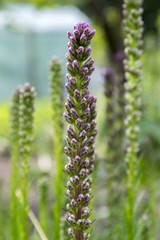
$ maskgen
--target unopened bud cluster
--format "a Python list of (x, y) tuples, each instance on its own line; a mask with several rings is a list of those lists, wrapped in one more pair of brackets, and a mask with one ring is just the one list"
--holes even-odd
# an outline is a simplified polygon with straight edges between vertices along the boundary
[(68, 44), (68, 53), (65, 55), (68, 61), (67, 66), (68, 72), (67, 77), (68, 81), (66, 85), (66, 89), (69, 95), (67, 99), (67, 103), (65, 105), (67, 111), (64, 114), (65, 120), (69, 123), (66, 140), (67, 146), (63, 149), (68, 157), (68, 162), (65, 167), (65, 172), (71, 177), (67, 183), (67, 192), (66, 194), (70, 201), (67, 205), (67, 220), (71, 226), (68, 230), (68, 234), (71, 239), (81, 240), (90, 238), (90, 232), (83, 233), (91, 226), (92, 223), (89, 219), (90, 214), (89, 205), (91, 198), (91, 188), (92, 180), (89, 176), (92, 172), (94, 168), (95, 157), (94, 154), (95, 150), (94, 145), (95, 139), (97, 132), (95, 119), (97, 114), (96, 109), (96, 97), (90, 94), (88, 88), (91, 73), (94, 71), (94, 59), (89, 57), (91, 53), (90, 43), (95, 33), (95, 30), (90, 30), (87, 23), (79, 22), (74, 28), (73, 34), (68, 32), (69, 43)]
[(17, 142), (18, 141), (18, 137), (19, 121), (19, 101), (20, 91), (21, 87), (19, 87), (21, 86), (17, 87), (14, 93), (13, 93), (11, 105), (10, 110), (11, 108), (11, 136), (13, 143)]
[(123, 8), (124, 22), (124, 32), (125, 38), (124, 40), (125, 50), (124, 50), (126, 58), (124, 61), (124, 67), (126, 82), (125, 84), (126, 114), (125, 124), (126, 128), (126, 135), (128, 142), (126, 152), (126, 170), (127, 176), (126, 180), (127, 196), (127, 200), (125, 208), (126, 218), (126, 238), (131, 240), (136, 238), (137, 234), (139, 234), (139, 230), (136, 224), (137, 220), (137, 214), (135, 205), (137, 196), (138, 187), (138, 178), (139, 162), (137, 158), (137, 154), (139, 149), (138, 140), (138, 133), (139, 129), (138, 124), (141, 115), (140, 108), (141, 103), (140, 94), (140, 82), (142, 78), (141, 67), (141, 60), (140, 60), (142, 53), (142, 43), (143, 23), (141, 15), (143, 11), (141, 7), (141, 0), (124, 0)]
[(31, 87), (29, 83), (26, 83), (23, 88), (20, 89), (20, 97), (19, 116), (19, 128), (20, 150), (20, 154), (23, 159), (30, 154), (30, 151), (32, 139), (33, 121), (34, 104), (35, 94), (35, 89), (32, 87)]
[(129, 143), (129, 147), (127, 149), (127, 157), (126, 161), (130, 161), (131, 158), (136, 154), (138, 150), (137, 137), (139, 129), (137, 125), (140, 119), (141, 113), (139, 109), (141, 104), (140, 95), (140, 88), (139, 84), (142, 78), (141, 68), (142, 66), (140, 58), (142, 54), (142, 50), (141, 50), (143, 42), (142, 40), (143, 27), (143, 23), (141, 15), (143, 10), (140, 6), (142, 1), (138, 0), (124, 0), (123, 8), (124, 22), (125, 40), (124, 38), (125, 52), (126, 58), (124, 61), (125, 78), (126, 78), (125, 88), (126, 92), (125, 96), (127, 105), (126, 106), (126, 113), (127, 115), (125, 120), (126, 130), (126, 135), (128, 139)]

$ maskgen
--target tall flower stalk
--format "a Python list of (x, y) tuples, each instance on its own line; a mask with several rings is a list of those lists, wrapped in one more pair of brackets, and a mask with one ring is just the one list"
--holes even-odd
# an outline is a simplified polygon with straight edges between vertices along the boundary
[(68, 232), (70, 239), (83, 240), (90, 238), (90, 232), (86, 231), (93, 224), (89, 218), (90, 214), (89, 204), (91, 199), (91, 188), (92, 180), (89, 176), (92, 172), (94, 168), (95, 157), (94, 152), (95, 152), (94, 143), (97, 132), (95, 119), (97, 114), (96, 109), (96, 97), (95, 97), (89, 93), (88, 87), (90, 80), (90, 76), (94, 70), (94, 59), (89, 57), (91, 53), (91, 48), (89, 45), (92, 39), (95, 34), (95, 30), (90, 30), (88, 23), (81, 22), (75, 25), (73, 33), (68, 32), (69, 43), (68, 44), (68, 53), (65, 55), (68, 61), (67, 66), (68, 73), (67, 76), (68, 81), (66, 85), (66, 89), (69, 95), (67, 99), (67, 103), (65, 105), (67, 112), (64, 113), (65, 120), (69, 123), (66, 140), (67, 146), (63, 149), (68, 157), (68, 162), (65, 167), (65, 172), (71, 177), (67, 183), (67, 192), (66, 194), (70, 202), (66, 205), (67, 213), (67, 220), (70, 225)]
[(21, 201), (20, 210), (20, 240), (28, 240), (27, 223), (27, 217), (29, 209), (29, 205), (27, 201), (28, 192), (29, 188), (29, 181), (28, 177), (29, 171), (29, 162), (31, 150), (32, 137), (33, 125), (34, 100), (35, 98), (35, 88), (31, 87), (29, 83), (26, 83), (20, 92), (20, 96), (19, 115), (19, 145), (21, 170), (20, 173), (20, 203)]
[(10, 133), (11, 139), (11, 143), (12, 147), (11, 152), (11, 177), (10, 190), (11, 188), (10, 197), (10, 207), (11, 227), (11, 240), (15, 240), (19, 239), (19, 235), (18, 218), (18, 212), (19, 214), (18, 205), (19, 205), (18, 200), (16, 196), (16, 191), (18, 187), (19, 181), (19, 134), (18, 135), (19, 129), (19, 101), (20, 91), (20, 87), (17, 87), (17, 88), (13, 94), (12, 98), (10, 111), (11, 117), (11, 135)]
[(139, 161), (137, 155), (139, 148), (138, 139), (138, 133), (139, 129), (138, 124), (141, 115), (140, 108), (140, 82), (142, 78), (141, 67), (141, 63), (140, 59), (142, 52), (142, 43), (143, 23), (141, 15), (142, 13), (141, 0), (124, 0), (123, 8), (124, 22), (124, 33), (125, 37), (124, 41), (126, 58), (124, 61), (124, 65), (126, 81), (125, 85), (126, 95), (125, 93), (126, 103), (126, 117), (125, 121), (126, 129), (126, 136), (128, 141), (128, 145), (126, 151), (126, 171), (127, 175), (126, 182), (127, 192), (126, 215), (126, 240), (133, 240), (138, 233), (137, 223), (136, 216), (135, 203), (137, 194), (138, 176), (138, 167)]
[(54, 238), (55, 240), (59, 240), (60, 238), (60, 226), (61, 212), (63, 199), (62, 198), (62, 194), (64, 194), (63, 181), (62, 182), (63, 174), (63, 170), (64, 166), (63, 161), (63, 145), (62, 136), (63, 134), (62, 121), (62, 75), (61, 64), (55, 56), (51, 61), (49, 65), (50, 69), (50, 76), (49, 74), (50, 82), (51, 95), (52, 111), (53, 126), (54, 132), (54, 149), (53, 149), (55, 161), (55, 167), (56, 171), (54, 173), (54, 180), (55, 198), (55, 202), (53, 207), (54, 221)]

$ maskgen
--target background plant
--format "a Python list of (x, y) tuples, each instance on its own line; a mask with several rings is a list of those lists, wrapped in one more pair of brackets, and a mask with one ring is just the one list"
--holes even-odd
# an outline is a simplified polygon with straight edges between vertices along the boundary
[(125, 238), (128, 240), (136, 239), (139, 235), (141, 230), (137, 223), (136, 214), (136, 203), (137, 193), (139, 182), (138, 176), (139, 168), (139, 159), (137, 158), (137, 154), (139, 150), (138, 137), (138, 133), (139, 129), (138, 124), (141, 115), (140, 108), (140, 102), (141, 104), (140, 95), (140, 82), (142, 77), (141, 68), (142, 65), (140, 59), (142, 52), (142, 43), (143, 22), (141, 16), (143, 11), (140, 7), (141, 1), (124, 0), (123, 9), (124, 21), (124, 38), (125, 52), (126, 58), (124, 61), (124, 65), (126, 81), (125, 85), (126, 95), (125, 93), (126, 101), (126, 117), (125, 121), (126, 129), (127, 144), (126, 155), (125, 162), (126, 160), (126, 171), (127, 175), (126, 180), (126, 188), (127, 200), (125, 209), (126, 221)]
[(18, 189), (19, 183), (19, 121), (20, 93), (20, 87), (17, 87), (17, 88), (13, 94), (12, 98), (10, 112), (11, 110), (11, 143), (12, 147), (11, 156), (11, 181), (10, 186), (11, 190), (10, 197), (10, 206), (11, 226), (11, 239), (15, 240), (19, 239), (19, 228), (18, 224), (19, 220), (18, 218), (19, 214), (19, 204), (18, 200), (16, 196), (16, 190)]
[(63, 169), (64, 168), (63, 153), (63, 143), (62, 139), (63, 135), (62, 116), (63, 107), (62, 106), (62, 75), (61, 64), (55, 56), (51, 61), (49, 67), (50, 65), (50, 77), (49, 75), (50, 81), (51, 95), (52, 113), (52, 117), (54, 133), (54, 144), (53, 149), (55, 161), (55, 165), (54, 178), (53, 180), (54, 182), (55, 202), (53, 207), (54, 221), (54, 228), (55, 230), (54, 239), (59, 240), (60, 238), (61, 213), (63, 201), (62, 196), (64, 193)]
[(20, 188), (19, 200), (20, 204), (20, 217), (19, 221), (20, 227), (20, 239), (23, 240), (27, 240), (29, 235), (27, 228), (27, 224), (28, 212), (30, 207), (27, 200), (28, 193), (29, 187), (29, 181), (28, 177), (29, 171), (29, 162), (31, 150), (32, 137), (33, 125), (34, 100), (35, 98), (35, 88), (31, 87), (29, 83), (26, 83), (20, 92), (19, 115), (19, 149), (20, 155), (19, 157), (21, 166), (20, 171), (20, 175), (21, 179)]

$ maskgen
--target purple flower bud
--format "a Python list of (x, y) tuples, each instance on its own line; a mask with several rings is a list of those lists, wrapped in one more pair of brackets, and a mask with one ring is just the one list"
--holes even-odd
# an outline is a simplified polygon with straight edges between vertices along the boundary
[(80, 33), (77, 29), (73, 31), (74, 37), (77, 39), (79, 39), (80, 35)]
[(64, 149), (65, 154), (69, 156), (69, 157), (73, 157), (74, 155), (72, 149), (69, 147), (65, 146)]
[(75, 51), (73, 47), (69, 47), (68, 49), (71, 57), (73, 58), (71, 59), (75, 59), (76, 55)]
[(90, 31), (89, 32), (89, 27), (87, 27), (84, 29), (84, 33), (88, 38), (88, 35)]
[(96, 32), (96, 30), (94, 29), (90, 31), (88, 35), (88, 39), (90, 39), (91, 40), (94, 36)]
[(90, 77), (88, 76), (86, 76), (82, 83), (81, 87), (83, 88), (81, 89), (84, 89), (88, 87), (90, 81)]
[(76, 136), (74, 131), (71, 125), (69, 125), (67, 129), (67, 133), (68, 137), (72, 139), (73, 138), (77, 138), (74, 136)]
[(71, 203), (72, 207), (77, 208), (78, 206), (77, 207), (77, 203), (74, 198), (73, 200), (72, 198)]
[(80, 38), (80, 45), (85, 46), (88, 44), (87, 38), (85, 34), (83, 32)]
[(89, 170), (87, 169), (82, 168), (80, 171), (79, 176), (81, 180), (85, 179), (88, 175), (89, 174)]
[[(80, 183), (80, 180), (78, 176), (76, 174), (73, 179), (73, 183), (78, 184)], [(77, 157), (77, 156), (76, 155), (76, 157)]]
[(91, 225), (92, 223), (88, 218), (85, 223), (85, 229), (88, 229)]
[(72, 185), (71, 181), (68, 181), (67, 183), (67, 187), (69, 190), (73, 190), (74, 189)]
[(77, 50), (77, 56), (78, 60), (82, 60), (83, 58), (84, 53), (84, 49), (81, 45)]
[(78, 147), (78, 143), (76, 139), (74, 137), (71, 141), (71, 146), (75, 149), (79, 148)]
[(72, 36), (70, 38), (70, 42), (72, 43), (73, 47), (77, 49), (79, 46), (79, 45), (76, 39)]
[(78, 141), (79, 139), (79, 141), (83, 141), (87, 135), (87, 133), (84, 129), (79, 135)]
[(89, 58), (85, 63), (85, 65), (89, 70), (91, 68), (94, 63), (94, 59), (93, 58)]
[(85, 146), (81, 151), (81, 157), (85, 158), (83, 157), (86, 156), (89, 150), (87, 146)]
[(83, 121), (79, 118), (77, 118), (75, 122), (76, 126), (79, 130), (82, 128)]
[(75, 108), (72, 108), (70, 109), (71, 115), (75, 120), (76, 118), (77, 120), (78, 116), (77, 112)]
[(89, 76), (94, 72), (95, 68), (93, 65), (89, 70), (88, 68), (88, 74)]
[(70, 62), (66, 64), (68, 72), (72, 75), (73, 75), (74, 77), (75, 73), (73, 69), (72, 64)]
[(81, 158), (77, 155), (73, 160), (74, 164), (79, 165), (81, 162)]
[(80, 105), (79, 106), (80, 109), (84, 110), (86, 108), (87, 104), (87, 99), (84, 97), (82, 100)]
[(67, 102), (70, 108), (74, 108), (74, 105), (72, 100), (69, 96), (67, 99)]
[(72, 33), (68, 31), (67, 34), (67, 36), (70, 40), (71, 35), (72, 36), (74, 35)]
[(86, 132), (90, 130), (90, 124), (88, 123), (87, 122), (84, 126), (84, 128)]
[(73, 122), (72, 116), (71, 118), (66, 112), (64, 113), (63, 114), (64, 119), (65, 117), (65, 121), (69, 123), (70, 124), (74, 123)]
[(85, 50), (85, 52), (83, 56), (84, 56), (84, 60), (85, 60), (90, 56), (91, 52), (91, 47), (87, 47)]
[(84, 79), (88, 73), (88, 69), (89, 68), (85, 67), (81, 69), (83, 70), (80, 71), (79, 77), (82, 79)]
[(84, 200), (87, 204), (90, 200), (90, 194), (88, 192), (84, 197)]
[(90, 163), (90, 159), (88, 158), (86, 158), (83, 162), (83, 166), (86, 167), (88, 167)]
[(84, 195), (83, 194), (79, 194), (77, 198), (77, 203), (81, 203), (84, 199)]
[(68, 235), (72, 238), (74, 238), (74, 230), (72, 228), (68, 228)]
[(88, 139), (87, 144), (88, 145), (94, 144), (95, 140), (95, 138), (96, 137), (92, 136)]
[(84, 111), (81, 116), (82, 119), (88, 118), (90, 115), (90, 108), (88, 106)]
[(72, 63), (72, 66), (75, 73), (79, 73), (80, 69), (80, 66), (78, 61), (76, 60), (75, 59)]
[(75, 89), (77, 87), (76, 80), (74, 77), (71, 77), (68, 82), (72, 88), (73, 89)]
[(80, 101), (81, 97), (80, 91), (76, 89), (74, 92), (74, 96), (76, 100), (76, 101)]
[(66, 53), (65, 55), (66, 59), (68, 62), (72, 62), (72, 59), (69, 53)]

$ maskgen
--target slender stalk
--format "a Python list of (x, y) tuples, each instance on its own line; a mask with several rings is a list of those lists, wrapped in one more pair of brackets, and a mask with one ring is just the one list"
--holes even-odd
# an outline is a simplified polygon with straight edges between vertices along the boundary
[(94, 70), (94, 62), (93, 58), (89, 58), (91, 51), (89, 45), (95, 33), (95, 30), (89, 30), (89, 26), (87, 23), (79, 22), (74, 28), (73, 34), (68, 31), (68, 37), (70, 41), (68, 44), (68, 48), (69, 52), (65, 55), (68, 61), (67, 66), (68, 73), (67, 76), (68, 81), (66, 85), (66, 89), (69, 95), (67, 99), (67, 103), (65, 105), (67, 112), (63, 114), (65, 119), (69, 124), (67, 131), (66, 144), (64, 150), (68, 158), (68, 162), (65, 167), (65, 172), (70, 176), (70, 180), (67, 183), (67, 196), (71, 202), (66, 206), (67, 214), (67, 220), (71, 227), (68, 230), (69, 239), (81, 240), (90, 239), (90, 232), (84, 232), (90, 227), (92, 223), (89, 218), (90, 214), (89, 205), (91, 198), (91, 189), (92, 179), (88, 177), (93, 172), (95, 159), (94, 152), (95, 150), (94, 145), (95, 137), (97, 133), (95, 118), (97, 114), (96, 109), (96, 98), (89, 93), (88, 87), (90, 80), (90, 76)]
[(126, 117), (125, 121), (126, 129), (126, 136), (128, 141), (128, 145), (126, 151), (126, 155), (125, 159), (126, 163), (126, 171), (127, 175), (126, 179), (127, 197), (127, 201), (125, 209), (126, 215), (126, 240), (133, 240), (138, 232), (136, 215), (135, 204), (137, 195), (138, 175), (138, 168), (139, 162), (137, 157), (137, 153), (139, 149), (138, 139), (138, 132), (139, 130), (138, 123), (140, 119), (141, 112), (140, 111), (140, 92), (141, 70), (141, 63), (140, 58), (142, 53), (141, 49), (142, 43), (141, 39), (143, 30), (143, 24), (141, 16), (142, 12), (142, 8), (140, 8), (141, 0), (124, 0), (123, 8), (124, 22), (124, 33), (125, 37), (124, 41), (126, 58), (124, 61), (124, 65), (126, 81), (125, 85), (126, 95), (125, 93), (126, 103)]
[(19, 145), (20, 155), (20, 162), (21, 166), (20, 179), (21, 201), (20, 210), (20, 240), (28, 240), (27, 219), (29, 209), (29, 205), (27, 201), (28, 192), (29, 188), (29, 181), (28, 177), (29, 171), (29, 163), (31, 148), (32, 139), (33, 123), (34, 102), (35, 96), (35, 91), (33, 87), (31, 87), (29, 83), (26, 83), (20, 92), (20, 96), (19, 117), (19, 136), (20, 142), (19, 140), (20, 147)]
[(59, 240), (60, 238), (60, 224), (62, 204), (63, 203), (61, 195), (64, 194), (63, 180), (63, 170), (64, 166), (63, 157), (63, 146), (62, 137), (63, 133), (62, 122), (62, 80), (61, 65), (57, 58), (54, 57), (51, 61), (49, 66), (50, 68), (50, 77), (49, 75), (50, 81), (51, 95), (52, 111), (52, 115), (54, 134), (54, 144), (53, 148), (55, 161), (55, 166), (56, 170), (54, 173), (54, 182), (55, 198), (55, 202), (53, 207), (54, 223), (54, 238), (55, 240)]
[(40, 224), (46, 234), (47, 232), (47, 208), (48, 192), (49, 188), (48, 181), (49, 180), (48, 177), (48, 173), (46, 172), (42, 172), (39, 180), (39, 218)]
[(10, 107), (11, 117), (11, 143), (12, 147), (11, 152), (11, 172), (10, 191), (10, 207), (11, 227), (11, 239), (14, 240), (18, 240), (19, 238), (19, 228), (18, 224), (19, 212), (17, 199), (15, 194), (18, 187), (19, 181), (19, 134), (18, 136), (19, 128), (19, 103), (20, 87), (18, 87), (14, 93), (12, 97), (11, 108)]

